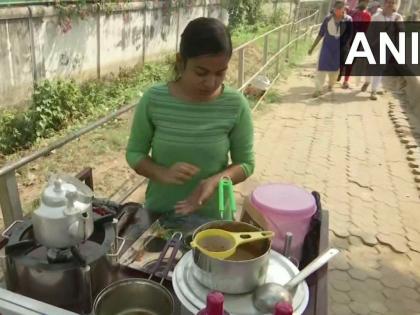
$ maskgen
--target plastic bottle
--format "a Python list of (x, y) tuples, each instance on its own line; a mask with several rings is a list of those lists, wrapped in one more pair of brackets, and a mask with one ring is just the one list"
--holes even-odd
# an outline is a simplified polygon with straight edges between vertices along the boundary
[(218, 292), (212, 292), (207, 295), (207, 299), (206, 308), (198, 312), (197, 315), (229, 315), (229, 313), (225, 311), (223, 307), (224, 301), (224, 297), (222, 293)]
[(275, 310), (274, 315), (293, 315), (293, 307), (288, 303), (277, 303), (275, 307)]

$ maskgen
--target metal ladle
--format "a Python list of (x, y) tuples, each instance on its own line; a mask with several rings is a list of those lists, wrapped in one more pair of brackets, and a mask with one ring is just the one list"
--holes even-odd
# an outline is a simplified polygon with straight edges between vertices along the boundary
[(293, 297), (297, 286), (299, 284), (311, 274), (319, 269), (335, 256), (339, 253), (339, 249), (331, 248), (316, 258), (307, 266), (284, 285), (282, 285), (275, 283), (267, 283), (257, 288), (253, 295), (253, 302), (255, 307), (264, 314), (273, 312), (276, 304), (279, 303), (286, 302), (292, 304)]

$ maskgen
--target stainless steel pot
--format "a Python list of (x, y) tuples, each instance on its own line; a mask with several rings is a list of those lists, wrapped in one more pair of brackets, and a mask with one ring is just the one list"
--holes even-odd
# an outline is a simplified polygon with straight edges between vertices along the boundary
[[(193, 274), (198, 281), (210, 289), (232, 294), (241, 294), (253, 291), (257, 287), (265, 283), (266, 276), (268, 267), (271, 244), (271, 240), (265, 239), (266, 240), (257, 241), (240, 245), (234, 255), (226, 260), (221, 260), (210, 257), (204, 254), (197, 249), (192, 249), (194, 262), (193, 267)], [(194, 231), (193, 238), (198, 232), (212, 228), (217, 228), (233, 232), (248, 232), (259, 231), (258, 227), (242, 222), (220, 221), (214, 221), (201, 226)]]
[(150, 280), (133, 278), (118, 281), (103, 290), (95, 302), (94, 307), (95, 315), (132, 315), (136, 314), (153, 315), (170, 315), (174, 314), (174, 301), (173, 297), (167, 289), (161, 285)]
[[(175, 315), (175, 302), (171, 293), (162, 284), (173, 264), (175, 262), (176, 254), (181, 245), (182, 238), (182, 234), (177, 231), (167, 243), (161, 253), (155, 266), (148, 279), (132, 278), (134, 279), (126, 279), (115, 282), (101, 291), (94, 301), (94, 315)], [(172, 252), (162, 276), (160, 283), (154, 283), (151, 279), (159, 268), (171, 244), (173, 248)]]

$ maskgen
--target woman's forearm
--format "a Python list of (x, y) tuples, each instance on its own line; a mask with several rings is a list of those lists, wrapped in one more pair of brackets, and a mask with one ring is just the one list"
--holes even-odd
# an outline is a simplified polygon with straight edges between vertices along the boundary
[(318, 44), (322, 38), (322, 37), (318, 35), (314, 42), (313, 43), (313, 44), (310, 49), (312, 52)]
[(213, 179), (218, 182), (223, 177), (229, 177), (232, 181), (233, 184), (237, 184), (244, 181), (247, 177), (244, 171), (241, 166), (236, 164), (229, 165), (226, 169), (221, 172), (216, 174), (217, 175), (212, 176)]
[(149, 179), (153, 181), (161, 181), (161, 175), (166, 171), (165, 167), (159, 165), (153, 161), (150, 157), (145, 157), (147, 158), (142, 159), (135, 169), (136, 173)]

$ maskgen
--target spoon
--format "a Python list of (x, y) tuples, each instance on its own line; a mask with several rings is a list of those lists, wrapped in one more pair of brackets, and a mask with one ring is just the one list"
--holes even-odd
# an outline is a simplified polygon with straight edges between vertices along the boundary
[(250, 232), (231, 232), (220, 229), (208, 229), (198, 233), (190, 244), (192, 248), (198, 248), (203, 253), (208, 256), (219, 259), (225, 259), (233, 255), (236, 251), (237, 246), (246, 243), (274, 237), (274, 232), (270, 231)]
[(264, 313), (273, 313), (276, 304), (284, 302), (292, 304), (293, 297), (297, 286), (299, 284), (311, 274), (319, 269), (335, 256), (339, 253), (339, 249), (331, 248), (316, 258), (307, 266), (284, 285), (282, 285), (275, 283), (267, 283), (257, 288), (253, 295), (253, 302), (255, 307), (260, 311)]

